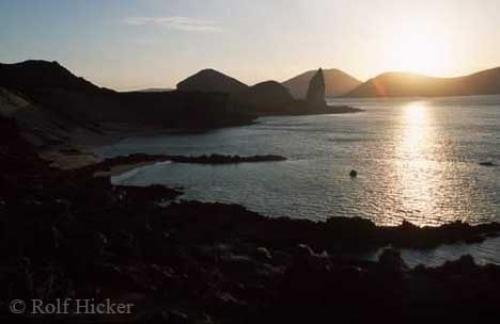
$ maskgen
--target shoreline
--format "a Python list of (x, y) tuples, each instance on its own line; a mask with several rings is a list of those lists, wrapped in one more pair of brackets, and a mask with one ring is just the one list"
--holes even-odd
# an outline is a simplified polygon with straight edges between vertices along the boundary
[(293, 114), (263, 114), (259, 116), (252, 122), (240, 125), (233, 125), (214, 128), (200, 128), (196, 129), (182, 128), (166, 128), (152, 125), (152, 129), (148, 129), (144, 126), (140, 127), (127, 124), (103, 124), (98, 132), (93, 132), (81, 134), (72, 134), (70, 142), (65, 144), (51, 145), (39, 149), (38, 152), (42, 159), (46, 160), (54, 167), (65, 170), (71, 170), (89, 166), (99, 163), (107, 159), (105, 157), (99, 156), (94, 152), (95, 148), (113, 144), (130, 137), (147, 137), (161, 135), (178, 135), (203, 133), (223, 128), (239, 127), (252, 125), (258, 123), (258, 118), (273, 117), (322, 115), (334, 115), (358, 113), (366, 110), (344, 105), (327, 106), (341, 111), (331, 111)]
[[(295, 220), (304, 224), (308, 222), (319, 224), (319, 226), (329, 226), (337, 222), (349, 227), (350, 222), (355, 226), (359, 226), (364, 230), (370, 230), (368, 238), (373, 239), (373, 231), (378, 230), (393, 238), (380, 245), (393, 244), (394, 246), (412, 248), (426, 248), (438, 246), (441, 240), (446, 243), (457, 243), (459, 242), (468, 244), (481, 242), (487, 237), (495, 237), (500, 235), (500, 223), (490, 223), (470, 225), (466, 223), (459, 222), (455, 222), (437, 226), (428, 226), (420, 227), (405, 221), (401, 224), (396, 226), (378, 226), (370, 220), (359, 218), (332, 217), (323, 222), (322, 221), (316, 222), (304, 219), (296, 219), (279, 217), (273, 218), (254, 213), (258, 216), (272, 220), (278, 220), (282, 219), (292, 222)], [(117, 175), (113, 172), (123, 173), (120, 168), (126, 168), (124, 172), (140, 167), (164, 161), (170, 161), (174, 163), (178, 163), (175, 158), (185, 159), (187, 163), (197, 163), (198, 157), (136, 154), (125, 156), (121, 156), (105, 160), (100, 163), (94, 165), (86, 171), (95, 174), (103, 171), (102, 175), (108, 175), (105, 173), (108, 169), (110, 175)], [(285, 158), (277, 156), (269, 156), (275, 161), (283, 161)], [(234, 163), (247, 163), (244, 156), (243, 161)], [(246, 211), (245, 207), (238, 205), (233, 205), (239, 207)], [(228, 159), (224, 156), (217, 156), (217, 160), (221, 157)], [(148, 186), (144, 187), (138, 187), (147, 190)], [(210, 155), (203, 159), (210, 159)], [(440, 235), (447, 238), (440, 239)], [(112, 170), (118, 167), (118, 170)], [(199, 203), (194, 200), (193, 203)]]

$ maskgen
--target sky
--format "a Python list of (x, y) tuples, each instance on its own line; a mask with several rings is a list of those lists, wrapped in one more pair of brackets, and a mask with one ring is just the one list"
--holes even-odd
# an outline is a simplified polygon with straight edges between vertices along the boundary
[(0, 0), (0, 63), (12, 63), (30, 59), (57, 61), (78, 75), (102, 86), (123, 90), (157, 87), (175, 87), (176, 83), (203, 68), (214, 68), (249, 84), (270, 80), (283, 81), (307, 70), (319, 68), (338, 68), (363, 81), (387, 71), (406, 71), (446, 77), (463, 75), (500, 65), (500, 0), (134, 0)]

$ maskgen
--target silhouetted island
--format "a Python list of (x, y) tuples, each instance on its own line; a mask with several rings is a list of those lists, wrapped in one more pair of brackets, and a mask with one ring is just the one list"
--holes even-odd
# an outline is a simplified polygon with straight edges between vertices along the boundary
[[(289, 91), (284, 85), (272, 80), (258, 83), (250, 87), (233, 78), (214, 70), (208, 69), (197, 73), (178, 84), (178, 89), (193, 92), (209, 92), (214, 91), (229, 94), (229, 111), (243, 112), (258, 116), (281, 115), (333, 114), (338, 113), (350, 113), (362, 111), (363, 110), (345, 106), (328, 106), (325, 102), (326, 89), (323, 82), (323, 87), (318, 90), (316, 94), (324, 104), (320, 105), (310, 99), (305, 98), (297, 99), (292, 96)], [(322, 69), (315, 72), (316, 78), (324, 78)], [(308, 81), (308, 90), (313, 78)]]
[(260, 116), (279, 115), (297, 115), (320, 114), (353, 113), (362, 111), (363, 110), (345, 106), (330, 106), (326, 104), (325, 97), (325, 86), (323, 73), (322, 69), (319, 69), (309, 83), (307, 95), (305, 99), (294, 99), (286, 88), (280, 83), (273, 81), (262, 82), (251, 87), (244, 91), (232, 95), (232, 104), (237, 109), (249, 112), (254, 113)]
[(204, 69), (189, 77), (177, 84), (177, 89), (181, 91), (202, 92), (210, 92), (233, 93), (241, 92), (247, 89), (247, 85), (233, 78), (213, 69)]
[(443, 78), (429, 77), (422, 75), (398, 72), (384, 73), (362, 84), (348, 94), (349, 97), (423, 97), (487, 95), (491, 95), (500, 94), (500, 67), (483, 71), (467, 76), (452, 78)]
[(50, 145), (67, 141), (76, 133), (80, 136), (87, 131), (100, 133), (107, 129), (115, 129), (128, 127), (145, 129), (158, 128), (184, 130), (189, 131), (250, 124), (260, 115), (288, 115), (327, 113), (344, 113), (360, 111), (349, 107), (312, 107), (307, 100), (294, 100), (285, 88), (275, 81), (265, 82), (249, 87), (234, 79), (214, 70), (203, 70), (178, 84), (178, 90), (171, 91), (129, 92), (119, 92), (99, 87), (84, 79), (76, 76), (56, 62), (38, 61), (33, 60), (14, 64), (0, 64), (0, 99), (11, 107), (2, 115), (15, 118), (23, 128), (32, 134), (41, 145)]

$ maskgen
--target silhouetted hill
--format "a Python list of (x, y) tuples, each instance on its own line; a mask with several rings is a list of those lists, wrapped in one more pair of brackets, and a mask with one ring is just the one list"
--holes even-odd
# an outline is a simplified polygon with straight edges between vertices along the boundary
[(66, 141), (69, 137), (69, 130), (78, 126), (66, 120), (62, 120), (57, 114), (51, 113), (51, 111), (40, 107), (34, 104), (28, 99), (16, 91), (11, 91), (4, 88), (0, 87), (0, 116), (15, 120), (19, 128), (21, 135), (29, 140), (33, 144), (39, 147), (51, 144), (58, 144)]
[(27, 61), (19, 64), (0, 64), (0, 86), (9, 91), (13, 91), (30, 102), (34, 106), (73, 124), (87, 125), (91, 123), (111, 123), (130, 124), (138, 126), (152, 125), (157, 126), (183, 128), (207, 128), (247, 123), (252, 120), (254, 116), (244, 115), (236, 111), (228, 111), (228, 95), (221, 93), (188, 92), (180, 91), (143, 93), (139, 92), (131, 92), (121, 93), (99, 87), (75, 75), (57, 63), (42, 61)]
[(236, 93), (247, 89), (249, 87), (241, 82), (218, 71), (211, 69), (204, 69), (180, 82), (177, 85), (177, 89), (183, 91), (215, 92), (228, 93)]
[(278, 115), (299, 115), (322, 114), (350, 113), (361, 111), (355, 108), (344, 106), (328, 106), (325, 101), (324, 91), (325, 91), (323, 75), (321, 68), (315, 74), (308, 86), (308, 99), (304, 100), (300, 100), (294, 99), (286, 88), (280, 83), (273, 81), (268, 81), (256, 84), (246, 90), (232, 95), (231, 98), (231, 109), (235, 111), (261, 116)]
[(347, 95), (350, 97), (415, 97), (420, 96), (425, 97), (448, 96), (490, 95), (495, 94), (500, 94), (500, 68), (495, 68), (470, 75), (462, 77), (452, 78), (438, 78), (415, 74), (398, 72), (384, 73), (364, 83)]
[[(41, 61), (27, 61), (20, 64), (0, 64), (0, 88), (4, 89), (2, 100), (9, 105), (5, 111), (17, 110), (15, 117), (26, 125), (32, 125), (37, 129), (40, 124), (44, 129), (51, 130), (53, 124), (89, 129), (98, 132), (103, 125), (129, 125), (135, 127), (164, 127), (182, 129), (194, 128), (200, 129), (247, 124), (251, 122), (259, 115), (317, 114), (318, 113), (342, 113), (355, 111), (346, 107), (336, 108), (313, 104), (306, 100), (294, 100), (285, 87), (274, 81), (265, 82), (249, 87), (231, 78), (212, 70), (204, 70), (191, 78), (180, 83), (180, 89), (188, 88), (194, 91), (147, 92), (119, 92), (99, 87), (75, 75), (57, 63)], [(36, 110), (19, 109), (10, 103), (25, 100)], [(60, 135), (49, 131), (44, 134), (52, 137)], [(204, 91), (195, 91), (203, 86)], [(61, 136), (66, 136), (67, 132), (63, 132)]]
[[(337, 69), (327, 69), (323, 70), (323, 74), (325, 82), (325, 93), (327, 97), (341, 96), (346, 94), (354, 89), (362, 83), (362, 82), (358, 80), (346, 73)], [(282, 83), (290, 92), (295, 99), (305, 99), (309, 84), (312, 78), (317, 71), (318, 70), (310, 70), (286, 81)]]
[(51, 62), (39, 60), (29, 60), (23, 62), (11, 64), (0, 64), (0, 86), (21, 90), (28, 90), (50, 88), (81, 91), (86, 92), (96, 92), (108, 89), (101, 88), (82, 78), (74, 75), (68, 70), (56, 62)]
[(266, 114), (278, 112), (283, 112), (286, 107), (291, 105), (294, 100), (286, 88), (276, 81), (264, 81), (232, 96), (235, 103), (239, 108), (237, 109), (242, 109), (246, 111), (258, 114)]

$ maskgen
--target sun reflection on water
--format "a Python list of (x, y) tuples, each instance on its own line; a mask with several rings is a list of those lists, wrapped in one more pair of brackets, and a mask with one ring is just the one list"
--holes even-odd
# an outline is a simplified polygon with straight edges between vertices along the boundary
[(399, 153), (407, 154), (402, 158), (421, 160), (423, 157), (423, 153), (429, 144), (430, 145), (431, 138), (430, 134), (431, 128), (429, 127), (431, 115), (430, 116), (429, 108), (424, 101), (419, 101), (417, 102), (413, 102), (404, 107), (404, 111), (402, 125), (403, 125), (402, 140), (399, 147), (402, 151)]
[(392, 128), (392, 150), (380, 151), (381, 156), (388, 162), (380, 174), (382, 178), (381, 185), (384, 189), (383, 193), (377, 198), (378, 210), (384, 210), (376, 219), (378, 225), (399, 225), (404, 220), (419, 226), (436, 226), (456, 221), (461, 221), (475, 224), (484, 222), (495, 214), (491, 204), (492, 197), (481, 190), (482, 182), (487, 181), (481, 176), (485, 171), (478, 168), (475, 164), (461, 158), (456, 154), (458, 138), (451, 132), (443, 131), (443, 111), (438, 111), (432, 101), (421, 100), (410, 102), (400, 107)]
[(435, 219), (429, 215), (435, 210), (435, 206), (439, 203), (437, 193), (441, 174), (429, 174), (429, 164), (432, 164), (434, 159), (432, 147), (436, 138), (432, 126), (432, 120), (433, 116), (429, 106), (426, 101), (416, 101), (410, 103), (404, 107), (401, 123), (401, 127), (397, 128), (399, 140), (397, 141), (395, 165), (396, 177), (395, 189), (398, 198), (396, 201), (398, 211), (402, 218), (420, 226), (429, 225), (434, 225), (430, 221)]

